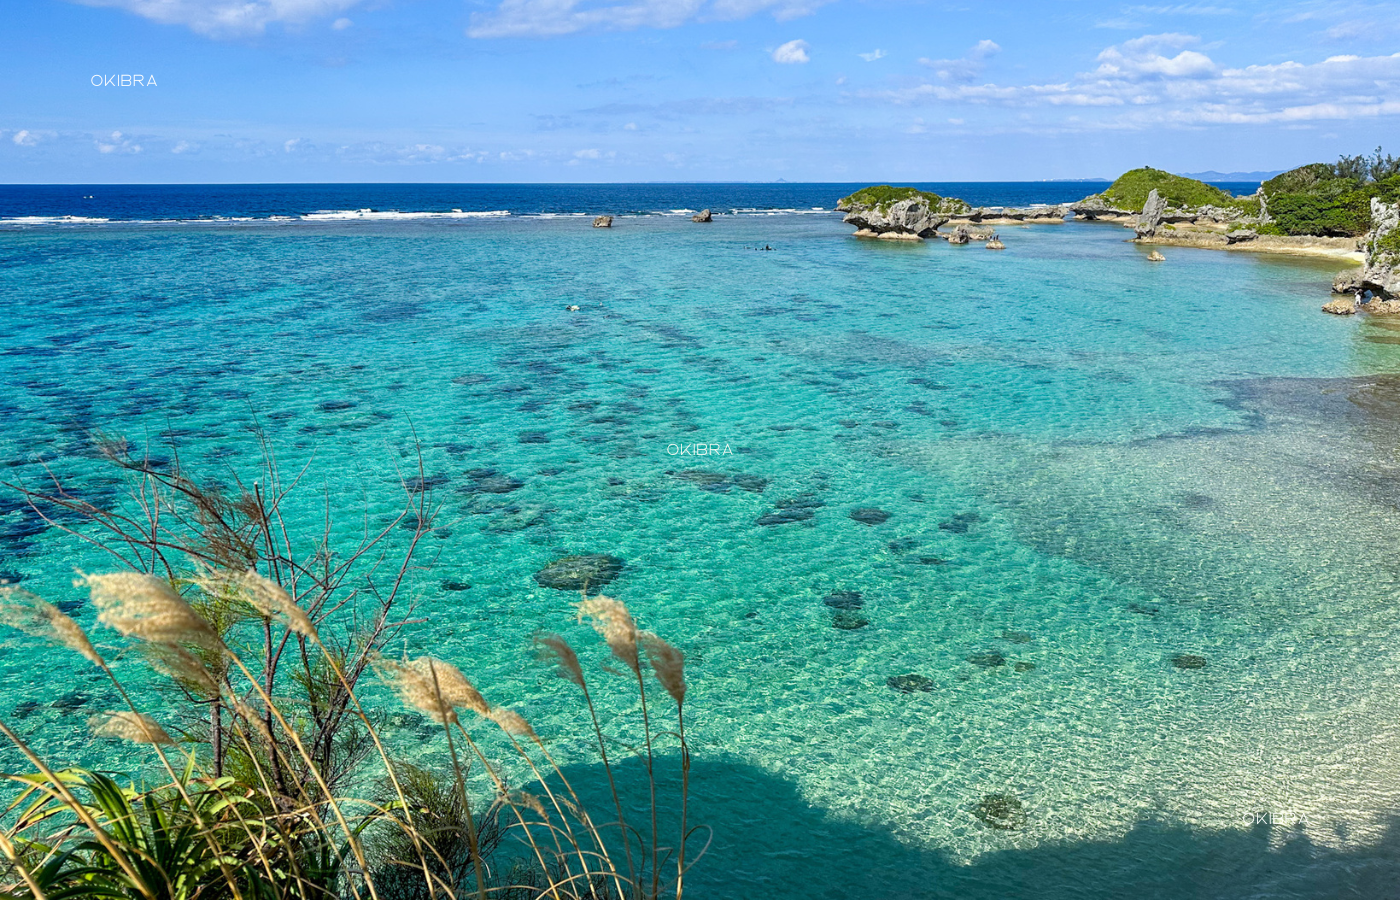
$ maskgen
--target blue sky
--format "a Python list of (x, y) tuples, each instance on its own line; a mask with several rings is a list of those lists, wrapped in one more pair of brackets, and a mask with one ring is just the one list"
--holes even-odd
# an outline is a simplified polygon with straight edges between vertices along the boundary
[[(0, 60), (0, 182), (537, 181), (950, 181), (1108, 177), (1144, 163), (1177, 171), (1277, 169), (1383, 146), (1400, 153), (1400, 3), (1335, 0), (1138, 4), (1081, 0), (952, 3), (939, 0), (30, 0), (8, 0), (3, 15), (4, 53)], [(93, 85), (124, 74), (156, 79), (156, 86)]]

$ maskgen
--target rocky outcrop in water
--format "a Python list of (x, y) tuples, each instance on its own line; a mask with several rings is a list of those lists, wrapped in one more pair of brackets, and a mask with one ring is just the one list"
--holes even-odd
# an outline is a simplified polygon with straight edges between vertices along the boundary
[(936, 236), (938, 228), (955, 216), (964, 216), (971, 212), (971, 207), (963, 201), (909, 188), (901, 188), (882, 185), (865, 188), (840, 200), (835, 209), (846, 213), (844, 222), (857, 226), (856, 236), (906, 240), (916, 240)]
[(1354, 315), (1357, 311), (1357, 303), (1354, 294), (1340, 294), (1322, 306), (1322, 311), (1335, 315)]
[(692, 216), (692, 222), (699, 223), (707, 223), (712, 222), (712, 215), (710, 209), (705, 209), (700, 212)]
[(910, 198), (882, 206), (856, 207), (844, 217), (844, 222), (858, 226), (857, 236), (920, 238), (932, 237), (936, 234), (938, 227), (948, 221), (949, 217), (934, 212), (927, 200), (920, 198)]
[(595, 228), (607, 228), (612, 226), (613, 218), (612, 216), (603, 215), (597, 217), (593, 220), (592, 225)]
[(1129, 219), (1136, 215), (1134, 211), (1123, 209), (1109, 202), (1101, 195), (1095, 194), (1067, 207), (1073, 213), (1076, 219), (1091, 221), (1103, 219), (1114, 221)]
[(1136, 236), (1140, 239), (1156, 236), (1158, 228), (1163, 224), (1163, 215), (1167, 208), (1167, 201), (1154, 189), (1149, 192), (1142, 211), (1138, 216), (1134, 226)]

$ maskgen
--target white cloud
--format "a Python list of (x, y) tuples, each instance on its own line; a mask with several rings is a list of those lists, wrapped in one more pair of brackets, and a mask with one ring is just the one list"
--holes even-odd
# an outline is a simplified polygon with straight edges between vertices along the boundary
[(601, 151), (595, 148), (576, 150), (573, 156), (577, 159), (584, 159), (595, 160), (601, 158), (602, 154)]
[(984, 38), (958, 59), (933, 59), (923, 58), (918, 61), (923, 65), (934, 69), (941, 80), (955, 82), (971, 82), (981, 75), (986, 60), (1000, 52), (1001, 47), (993, 41)]
[(274, 23), (299, 24), (337, 14), (357, 4), (361, 0), (79, 0), (87, 5), (119, 8), (162, 24), (185, 26), (202, 35), (218, 38), (232, 38), (256, 35), (264, 32), (267, 26)]
[(38, 138), (27, 130), (19, 130), (12, 138), (13, 143), (19, 146), (35, 146), (38, 142)]
[[(1184, 77), (1204, 77), (1216, 73), (1215, 63), (1202, 53), (1181, 48), (1199, 44), (1199, 38), (1182, 34), (1170, 33), (1144, 36), (1104, 50), (1098, 57), (1100, 64), (1096, 74), (1107, 78), (1120, 77), (1134, 79), (1153, 77), (1179, 78)], [(1163, 54), (1174, 50), (1181, 50), (1175, 56), (1169, 57)]]
[(96, 138), (94, 142), (97, 150), (102, 154), (121, 153), (127, 153), (134, 154), (142, 152), (142, 146), (134, 142), (119, 131), (113, 131), (108, 138)]
[[(726, 21), (742, 19), (767, 10), (780, 22), (808, 14), (831, 0), (630, 0), (612, 5), (582, 6), (583, 0), (503, 0), (492, 13), (474, 13), (467, 34), (474, 38), (497, 38), (520, 37), (545, 38), (592, 30), (632, 30), (642, 28), (669, 29), (693, 21)], [(707, 45), (707, 49), (732, 49), (734, 42)]]
[(182, 154), (199, 150), (198, 145), (183, 140), (179, 140), (171, 149), (172, 154)]
[(873, 62), (883, 58), (887, 55), (884, 50), (878, 48), (869, 53), (862, 53), (856, 54), (862, 59), (867, 62)]
[[(1034, 109), (1056, 110), (1042, 126), (1059, 129), (1189, 127), (1218, 124), (1296, 124), (1327, 120), (1367, 119), (1400, 113), (1400, 53), (1380, 57), (1334, 56), (1315, 63), (1284, 62), (1233, 68), (1220, 65), (1195, 47), (1199, 38), (1181, 34), (1148, 35), (1107, 48), (1097, 57), (1098, 68), (1055, 82), (1015, 85), (988, 83), (958, 83), (939, 72), (939, 80), (891, 91), (863, 93), (865, 98), (882, 98), (899, 104), (950, 103), (1020, 107), (1034, 120)], [(1102, 112), (1079, 119), (1067, 118), (1063, 107), (1098, 108)]]
[(623, 127), (624, 130), (629, 131), (636, 131), (638, 127), (635, 122), (627, 122)]
[(352, 20), (345, 17), (335, 19), (331, 26), (332, 30), (341, 31), (350, 28), (353, 24)]
[(782, 64), (803, 64), (809, 62), (810, 58), (807, 52), (809, 45), (806, 41), (798, 39), (784, 43), (772, 52), (772, 59), (776, 62)]

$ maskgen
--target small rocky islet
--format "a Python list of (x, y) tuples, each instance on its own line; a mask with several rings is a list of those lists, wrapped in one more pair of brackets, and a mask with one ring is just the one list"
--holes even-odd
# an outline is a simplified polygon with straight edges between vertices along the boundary
[[(846, 223), (856, 226), (855, 237), (917, 242), (939, 238), (955, 246), (985, 241), (988, 249), (1005, 249), (1005, 242), (987, 226), (1062, 223), (1068, 220), (1113, 222), (1133, 229), (1135, 243), (1346, 258), (1362, 264), (1337, 275), (1332, 284), (1334, 298), (1321, 308), (1326, 312), (1343, 316), (1363, 311), (1376, 315), (1400, 315), (1400, 159), (1376, 152), (1374, 157), (1343, 157), (1336, 162), (1303, 165), (1263, 182), (1253, 195), (1237, 197), (1214, 185), (1147, 166), (1126, 172), (1104, 190), (1075, 203), (1021, 207), (974, 207), (964, 201), (909, 187), (873, 184), (837, 201)], [(1166, 258), (1155, 248), (1146, 259), (1159, 263)]]

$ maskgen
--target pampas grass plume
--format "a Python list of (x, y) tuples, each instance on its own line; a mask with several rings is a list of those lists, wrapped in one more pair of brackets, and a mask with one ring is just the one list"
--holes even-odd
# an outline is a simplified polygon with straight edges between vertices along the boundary
[(222, 643), (208, 623), (165, 581), (143, 573), (124, 572), (102, 575), (85, 575), (74, 584), (81, 586), (86, 584), (99, 611), (98, 620), (124, 635), (153, 643), (191, 643), (213, 650), (221, 649)]
[(153, 719), (146, 715), (131, 711), (109, 711), (94, 715), (88, 719), (88, 723), (94, 734), (99, 737), (116, 738), (134, 743), (155, 744), (175, 744), (174, 739)]
[(642, 631), (641, 638), (647, 656), (661, 684), (679, 705), (683, 704), (686, 691), (686, 685), (684, 675), (684, 653), (654, 633)]
[(578, 606), (579, 616), (591, 618), (594, 629), (603, 637), (614, 655), (636, 674), (640, 675), (640, 663), (638, 651), (638, 632), (634, 621), (625, 604), (618, 600), (601, 595), (583, 600)]
[(11, 587), (2, 587), (0, 591), (0, 622), (32, 636), (45, 638), (56, 642), (78, 653), (95, 665), (102, 666), (102, 660), (83, 630), (73, 619), (51, 604), (26, 591)]

